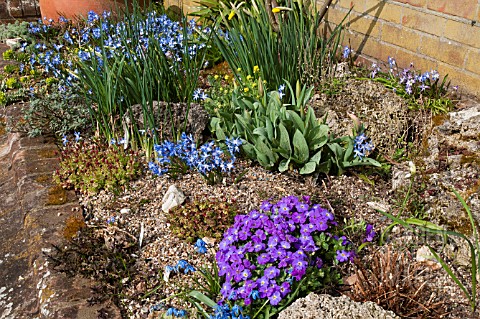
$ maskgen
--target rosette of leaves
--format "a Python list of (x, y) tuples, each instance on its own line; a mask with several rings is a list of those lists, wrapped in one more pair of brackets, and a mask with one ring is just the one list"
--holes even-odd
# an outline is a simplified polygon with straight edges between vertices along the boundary
[[(367, 158), (354, 158), (354, 138), (350, 136), (336, 138), (329, 131), (328, 125), (318, 119), (308, 103), (312, 95), (313, 87), (307, 88), (297, 82), (295, 92), (289, 83), (287, 83), (292, 97), (290, 103), (283, 103), (277, 90), (264, 95), (259, 99), (244, 96), (240, 97), (233, 92), (231, 106), (218, 111), (212, 119), (210, 125), (219, 140), (224, 140), (227, 134), (243, 138), (242, 149), (249, 158), (256, 160), (267, 169), (277, 169), (281, 172), (291, 169), (299, 169), (300, 174), (310, 174), (315, 172), (334, 173), (342, 174), (346, 168), (359, 165), (371, 165), (380, 166), (377, 162)], [(262, 86), (261, 78), (258, 83)]]
[(183, 206), (178, 206), (167, 213), (166, 218), (170, 224), (170, 228), (173, 234), (179, 238), (191, 243), (195, 242), (197, 238), (212, 237), (210, 238), (220, 239), (225, 231), (232, 225), (237, 212), (237, 208), (235, 204), (225, 200), (195, 200)]
[(80, 140), (77, 142), (69, 142), (61, 153), (60, 168), (55, 171), (54, 176), (54, 180), (65, 188), (71, 188), (88, 194), (97, 193), (102, 189), (118, 193), (140, 174), (141, 170), (138, 152), (131, 150), (126, 150), (122, 147), (115, 145), (109, 145), (96, 140)]

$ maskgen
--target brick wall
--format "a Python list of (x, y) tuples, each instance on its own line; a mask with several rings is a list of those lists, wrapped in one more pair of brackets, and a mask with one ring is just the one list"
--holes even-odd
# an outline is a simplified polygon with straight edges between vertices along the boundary
[[(348, 11), (352, 8), (350, 15), (346, 18), (347, 28), (345, 35), (344, 44), (348, 44), (365, 59), (387, 61), (389, 55), (394, 57), (400, 67), (407, 67), (412, 61), (416, 68), (423, 71), (437, 68), (441, 75), (447, 74), (453, 85), (459, 85), (462, 91), (480, 97), (480, 0), (334, 0), (326, 18), (331, 23), (339, 23), (345, 16)], [(322, 5), (325, 0), (317, 0), (318, 5)]]
[(0, 22), (9, 22), (18, 19), (27, 20), (34, 19), (40, 17), (40, 11), (38, 3), (38, 0), (0, 0)]

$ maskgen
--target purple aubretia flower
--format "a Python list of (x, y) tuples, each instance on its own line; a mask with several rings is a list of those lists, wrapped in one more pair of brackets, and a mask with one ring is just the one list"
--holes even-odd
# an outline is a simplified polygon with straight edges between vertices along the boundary
[[(261, 210), (253, 210), (245, 215), (239, 215), (235, 217), (234, 225), (225, 232), (216, 256), (220, 276), (224, 277), (225, 281), (221, 291), (224, 300), (243, 300), (245, 305), (261, 305), (267, 301), (274, 306), (279, 304), (291, 291), (295, 291), (300, 283), (305, 277), (323, 271), (324, 262), (328, 267), (333, 263), (333, 257), (326, 256), (327, 251), (335, 252), (334, 247), (345, 248), (341, 239), (336, 238), (324, 232), (335, 223), (333, 215), (318, 205), (312, 205), (308, 196), (299, 198), (295, 196), (286, 196), (276, 203), (265, 201), (261, 203)], [(350, 253), (346, 254), (346, 260), (350, 258)]]
[(345, 262), (349, 259), (350, 255), (349, 252), (348, 252), (344, 250), (338, 250), (337, 253), (336, 259), (340, 262)]
[(365, 236), (364, 242), (372, 242), (376, 234), (376, 233), (373, 228), (373, 225), (369, 224), (366, 227), (366, 234), (365, 232), (366, 238)]

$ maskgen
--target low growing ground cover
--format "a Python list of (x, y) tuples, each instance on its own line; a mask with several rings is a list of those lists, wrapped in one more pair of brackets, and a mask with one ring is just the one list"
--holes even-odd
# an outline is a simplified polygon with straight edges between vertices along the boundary
[[(222, 2), (203, 15), (204, 25), (182, 17), (175, 21), (159, 7), (133, 11), (121, 19), (93, 11), (81, 22), (49, 21), (29, 24), (29, 36), (3, 56), (5, 60), (17, 61), (2, 72), (0, 103), (7, 105), (18, 99), (30, 100), (24, 108), (25, 127), (31, 135), (53, 133), (58, 137), (60, 165), (55, 177), (59, 184), (76, 190), (85, 209), (85, 226), (51, 257), (57, 270), (99, 279), (98, 298), (113, 299), (127, 318), (182, 317), (230, 318), (267, 318), (275, 316), (295, 300), (312, 292), (345, 294), (358, 301), (373, 301), (405, 318), (475, 316), (479, 245), (474, 218), (468, 207), (478, 195), (478, 161), (472, 160), (464, 183), (451, 185), (460, 189), (467, 202), (458, 193), (457, 209), (466, 211), (470, 232), (456, 228), (432, 213), (436, 188), (424, 153), (429, 122), (453, 109), (455, 97), (446, 79), (433, 70), (400, 69), (392, 56), (382, 71), (376, 64), (366, 70), (354, 66), (349, 46), (337, 53), (342, 27), (338, 27), (327, 39), (318, 35), (319, 13), (298, 3), (288, 2), (273, 8), (259, 2), (232, 8)], [(444, 249), (456, 236), (467, 246), (467, 265), (457, 265), (455, 255)], [(187, 122), (194, 102), (209, 116), (199, 131)], [(166, 209), (164, 195), (173, 184), (183, 193), (184, 200), (175, 208)], [(158, 105), (164, 106), (170, 125), (155, 116)], [(179, 125), (173, 106), (185, 106)], [(228, 71), (220, 71), (214, 64), (224, 58)], [(451, 166), (440, 163), (432, 169), (439, 174)], [(200, 113), (192, 115), (200, 126)], [(447, 151), (461, 151), (452, 144)], [(476, 156), (463, 150), (464, 156)]]

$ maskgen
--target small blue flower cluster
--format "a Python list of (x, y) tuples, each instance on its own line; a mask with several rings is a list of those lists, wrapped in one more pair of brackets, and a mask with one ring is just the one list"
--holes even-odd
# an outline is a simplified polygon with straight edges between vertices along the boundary
[(186, 310), (182, 310), (172, 307), (170, 307), (166, 312), (165, 316), (172, 316), (182, 318), (180, 317), (185, 317), (187, 314)]
[[(317, 204), (311, 205), (309, 197), (305, 196), (301, 199), (294, 196), (287, 196), (274, 205), (268, 201), (262, 203), (260, 211), (254, 210), (247, 215), (236, 215), (234, 225), (226, 231), (220, 244), (216, 257), (220, 276), (225, 276), (225, 281), (221, 290), (224, 299), (233, 300), (243, 299), (244, 305), (250, 305), (253, 300), (267, 298), (272, 306), (278, 305), (293, 289), (295, 285), (312, 269), (321, 269), (325, 262), (334, 262), (325, 256), (331, 250), (338, 250), (337, 254), (342, 256), (336, 259), (341, 262), (348, 260), (351, 255), (343, 244), (343, 239), (335, 240), (330, 234), (326, 233), (330, 226), (336, 225), (333, 214)], [(332, 246), (328, 246), (331, 239)]]
[[(425, 92), (428, 89), (432, 88), (432, 86), (437, 86), (440, 76), (437, 70), (432, 70), (429, 72), (427, 71), (423, 73), (417, 73), (414, 68), (413, 63), (411, 63), (409, 68), (404, 68), (401, 72), (395, 73), (397, 71), (397, 67), (396, 60), (392, 57), (388, 57), (389, 74), (393, 77), (397, 78), (400, 84), (404, 85), (405, 92), (409, 95)], [(370, 75), (371, 78), (375, 78), (380, 70), (379, 66), (375, 63), (373, 63), (371, 68), (372, 68)]]
[(208, 250), (206, 246), (206, 242), (199, 238), (196, 242), (195, 245), (196, 251), (201, 254), (205, 254), (207, 251)]
[(347, 59), (350, 55), (351, 53), (351, 49), (347, 46), (345, 46), (342, 52), (342, 55), (343, 59)]
[(250, 319), (250, 317), (242, 314), (242, 307), (235, 305), (230, 308), (228, 304), (219, 304), (215, 307), (214, 312), (214, 314), (210, 315), (210, 319)]
[(195, 272), (196, 271), (194, 267), (189, 263), (185, 260), (181, 259), (183, 260), (179, 260), (176, 266), (167, 265), (165, 268), (165, 271), (168, 272), (180, 273), (183, 268), (184, 275), (185, 274), (187, 274), (191, 272)]
[(208, 96), (203, 90), (198, 88), (198, 89), (195, 90), (193, 94), (193, 100), (196, 101), (201, 100), (203, 101), (207, 99), (208, 97)]
[(438, 82), (440, 75), (436, 70), (427, 71), (422, 74), (417, 74), (413, 70), (413, 64), (411, 64), (410, 68), (404, 69), (399, 77), (399, 82), (405, 86), (405, 92), (410, 95), (414, 93), (414, 87), (417, 86), (420, 90), (420, 92), (423, 92), (431, 87), (431, 83)]
[(279, 86), (278, 91), (280, 99), (282, 99), (285, 95), (284, 91), (286, 87), (283, 83), (282, 85)]
[[(136, 62), (144, 57), (151, 41), (157, 42), (164, 55), (168, 57), (172, 63), (181, 62), (185, 52), (189, 52), (187, 58), (193, 59), (206, 45), (200, 38), (195, 36), (196, 32), (207, 35), (211, 32), (211, 28), (203, 28), (197, 25), (192, 19), (187, 26), (186, 34), (189, 40), (184, 40), (184, 32), (180, 22), (170, 20), (165, 14), (159, 14), (154, 11), (149, 12), (144, 20), (138, 22), (134, 25), (128, 25), (123, 21), (115, 23), (110, 19), (111, 14), (105, 11), (101, 16), (90, 10), (85, 27), (79, 29), (74, 27), (70, 28), (62, 28), (64, 30), (63, 36), (59, 38), (59, 43), (47, 42), (39, 42), (35, 44), (36, 53), (32, 54), (30, 58), (30, 66), (33, 70), (38, 64), (46, 74), (52, 74), (58, 78), (63, 78), (68, 86), (77, 79), (78, 72), (75, 68), (75, 58), (71, 56), (71, 52), (75, 52), (75, 48), (78, 48), (77, 58), (84, 62), (90, 61), (96, 56), (96, 66), (101, 72), (104, 62), (101, 57), (104, 49), (108, 59), (117, 56), (126, 57), (128, 61)], [(29, 29), (30, 33), (47, 39), (52, 38), (47, 36), (55, 25), (52, 20), (50, 24), (39, 23), (31, 23)], [(128, 33), (137, 35), (125, 41)], [(61, 21), (66, 22), (66, 19), (61, 18)], [(126, 28), (132, 28), (131, 33)], [(188, 41), (188, 47), (184, 48)]]
[(369, 141), (368, 137), (362, 132), (362, 133), (356, 136), (354, 140), (354, 158), (358, 158), (361, 160), (369, 154), (373, 149), (374, 148), (373, 144)]
[(380, 70), (380, 68), (376, 63), (372, 63), (372, 70), (370, 74), (370, 76), (372, 79), (376, 77), (376, 76)]
[(231, 139), (227, 138), (225, 141), (229, 155), (227, 159), (224, 152), (211, 141), (201, 146), (199, 151), (192, 136), (182, 132), (180, 141), (176, 143), (166, 141), (160, 145), (154, 145), (154, 150), (158, 153), (157, 163), (149, 162), (149, 168), (155, 175), (161, 175), (169, 171), (169, 166), (172, 165), (175, 158), (186, 164), (189, 169), (195, 169), (201, 174), (205, 176), (210, 172), (221, 170), (221, 172), (230, 172), (233, 168), (236, 160), (235, 153), (239, 152), (239, 148), (242, 143), (240, 139), (236, 138)]

